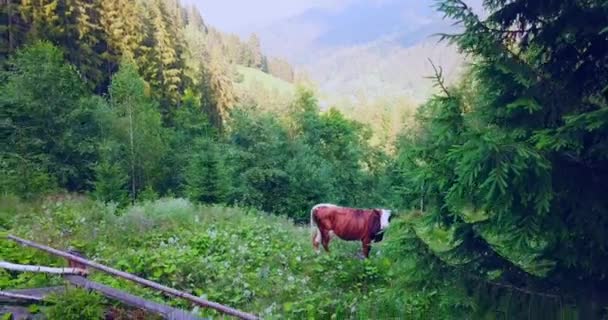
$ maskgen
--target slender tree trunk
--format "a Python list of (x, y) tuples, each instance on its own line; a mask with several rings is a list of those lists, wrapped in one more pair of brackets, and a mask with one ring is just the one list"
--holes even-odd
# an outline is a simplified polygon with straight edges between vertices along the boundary
[(132, 107), (130, 105), (128, 109), (129, 111), (129, 126), (130, 140), (131, 158), (131, 162), (132, 190), (132, 202), (134, 202), (136, 197), (136, 189), (135, 184), (136, 180), (135, 175), (135, 166), (134, 145), (134, 136)]
[(9, 48), (8, 52), (9, 54), (13, 52), (14, 52), (14, 38), (13, 31), (14, 33), (13, 26), (13, 5), (12, 0), (7, 0), (6, 3), (7, 7), (8, 33), (8, 48)]
[(7, 4), (8, 8), (7, 9), (8, 31), (8, 43), (9, 53), (12, 52), (13, 47), (12, 34), (12, 5), (11, 0), (9, 0)]

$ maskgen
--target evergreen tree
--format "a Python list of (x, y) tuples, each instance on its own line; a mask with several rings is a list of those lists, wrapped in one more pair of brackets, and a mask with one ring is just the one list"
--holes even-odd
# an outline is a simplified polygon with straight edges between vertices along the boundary
[(100, 162), (94, 167), (95, 173), (94, 190), (93, 195), (96, 199), (105, 202), (114, 202), (118, 204), (126, 204), (128, 200), (128, 193), (127, 188), (129, 179), (129, 175), (125, 171), (123, 159), (119, 159), (121, 147), (115, 141), (109, 140), (99, 146), (100, 158)]
[(233, 87), (231, 78), (226, 72), (227, 67), (223, 63), (214, 58), (209, 66), (202, 75), (203, 79), (202, 84), (203, 88), (209, 88), (212, 96), (206, 95), (202, 97), (207, 99), (203, 104), (203, 108), (209, 116), (212, 124), (221, 131), (223, 128), (229, 112), (236, 102), (236, 98), (233, 91)]
[(96, 0), (45, 0), (37, 1), (23, 0), (19, 9), (24, 22), (28, 27), (27, 36), (30, 42), (38, 40), (48, 40), (57, 45), (64, 51), (68, 60), (78, 68), (84, 79), (93, 88), (104, 83), (103, 74), (100, 69), (104, 62), (101, 55), (105, 45), (105, 34), (101, 31), (100, 20), (100, 2)]
[[(448, 286), (455, 292), (440, 297), (455, 309), (470, 304), (472, 298), (477, 305), (475, 317), (483, 317), (501, 307), (512, 318), (529, 317), (557, 318), (559, 314), (574, 309), (580, 319), (600, 318), (605, 304), (600, 297), (605, 295), (608, 254), (602, 249), (607, 240), (603, 231), (608, 225), (608, 218), (597, 209), (608, 207), (604, 193), (606, 186), (607, 122), (608, 51), (604, 26), (608, 25), (608, 8), (599, 1), (486, 1), (485, 6), (491, 15), (483, 21), (461, 0), (439, 0), (439, 9), (449, 17), (460, 21), (466, 29), (461, 34), (443, 36), (474, 57), (474, 64), (460, 88), (447, 88), (441, 78), (441, 71), (437, 69), (437, 84), (441, 93), (430, 100), (419, 112), (421, 127), (401, 146), (399, 158), (404, 192), (403, 205), (417, 208), (398, 233), (411, 235), (395, 243), (394, 254), (399, 255), (397, 268), (404, 273), (402, 286), (444, 288)], [(407, 275), (402, 265), (423, 265), (436, 270), (421, 277)], [(414, 256), (406, 249), (424, 243), (423, 255)], [(502, 304), (508, 296), (513, 302), (506, 306)], [(473, 296), (462, 295), (463, 292), (475, 292)]]
[(25, 40), (25, 25), (20, 15), (20, 0), (5, 0), (0, 7), (0, 63), (7, 59), (10, 54), (14, 53), (17, 49)]
[(208, 32), (207, 27), (200, 13), (194, 4), (191, 4), (185, 8), (185, 24), (194, 26), (197, 30), (199, 30), (205, 34)]
[(143, 24), (141, 11), (142, 7), (138, 5), (136, 1), (120, 0), (108, 0), (101, 1), (100, 14), (100, 24), (107, 37), (107, 48), (104, 54), (106, 59), (110, 61), (105, 70), (108, 78), (117, 68), (122, 56), (138, 61), (145, 52), (143, 45), (143, 39), (144, 31), (142, 27)]
[(250, 52), (250, 60), (248, 66), (258, 69), (262, 70), (263, 62), (263, 55), (261, 51), (260, 41), (258, 36), (254, 32), (250, 37), (247, 43), (246, 47), (248, 52)]
[(83, 76), (92, 88), (97, 88), (99, 93), (107, 85), (109, 78), (103, 73), (103, 67), (107, 63), (102, 55), (107, 45), (106, 43), (107, 39), (101, 25), (101, 1), (97, 0), (71, 0), (68, 4), (73, 13), (74, 25), (74, 35), (68, 34), (66, 40), (69, 49), (68, 58), (80, 71)]
[(181, 43), (178, 33), (177, 23), (168, 11), (165, 2), (161, 0), (152, 0), (147, 2), (145, 11), (146, 17), (144, 21), (146, 33), (145, 36), (145, 43), (149, 50), (144, 61), (141, 66), (146, 79), (152, 86), (156, 95), (161, 101), (163, 115), (168, 116), (172, 111), (170, 105), (178, 103), (182, 86), (182, 74), (183, 70), (181, 52)]
[[(206, 115), (201, 108), (201, 98), (197, 92), (187, 89), (182, 99), (182, 104), (177, 110), (175, 114), (170, 142), (170, 150), (163, 162), (163, 175), (166, 179), (160, 191), (166, 191), (170, 190), (182, 192), (186, 184), (185, 170), (188, 166), (195, 153), (200, 152), (200, 148), (193, 148), (199, 139), (217, 139), (217, 135), (211, 126)], [(174, 168), (179, 168), (177, 175)]]
[(230, 185), (228, 178), (228, 173), (224, 165), (224, 160), (220, 158), (218, 147), (214, 142), (208, 139), (198, 140), (196, 149), (199, 151), (192, 154), (185, 172), (186, 192), (187, 196), (191, 199), (205, 203), (223, 203), (227, 202)]
[(65, 16), (64, 18), (65, 8), (60, 0), (22, 0), (19, 9), (22, 17), (28, 28), (27, 33), (27, 37), (30, 42), (43, 39), (51, 41), (55, 43), (61, 38), (62, 28), (61, 24), (65, 22)]

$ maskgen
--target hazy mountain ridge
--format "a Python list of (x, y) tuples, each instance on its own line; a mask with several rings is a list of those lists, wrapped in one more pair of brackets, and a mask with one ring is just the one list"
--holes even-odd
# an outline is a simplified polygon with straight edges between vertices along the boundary
[(437, 66), (442, 66), (443, 74), (447, 81), (455, 79), (463, 64), (463, 59), (453, 47), (432, 40), (428, 40), (410, 47), (402, 47), (396, 44), (387, 43), (381, 44), (377, 43), (335, 50), (324, 58), (304, 67), (310, 72), (311, 76), (318, 84), (321, 91), (330, 93), (330, 96), (337, 96), (354, 98), (363, 96), (369, 99), (390, 96), (405, 96), (419, 102), (429, 95), (432, 89), (432, 80), (427, 78), (434, 74), (430, 60)]
[[(317, 84), (321, 94), (331, 100), (364, 96), (369, 99), (390, 96), (405, 96), (415, 101), (422, 101), (432, 91), (432, 81), (425, 78), (432, 75), (433, 71), (428, 59), (430, 58), (437, 66), (441, 66), (448, 81), (454, 78), (462, 68), (464, 58), (452, 47), (444, 43), (437, 43), (438, 38), (432, 35), (439, 33), (452, 33), (458, 31), (458, 27), (445, 20), (434, 9), (431, 2), (410, 0), (398, 1), (387, 0), (375, 1), (356, 0), (338, 10), (314, 8), (298, 15), (273, 24), (258, 31), (262, 40), (263, 49), (271, 54), (285, 57), (296, 66), (298, 70), (307, 74)], [(469, 1), (475, 6), (477, 1)]]

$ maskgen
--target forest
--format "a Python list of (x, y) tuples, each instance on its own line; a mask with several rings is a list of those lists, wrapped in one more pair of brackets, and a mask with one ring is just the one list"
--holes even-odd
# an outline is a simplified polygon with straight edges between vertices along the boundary
[[(259, 38), (254, 33), (246, 41), (208, 26), (195, 6), (184, 6), (177, 0), (0, 0), (0, 260), (16, 263), (64, 266), (62, 261), (5, 240), (9, 233), (58, 248), (74, 247), (107, 265), (270, 319), (608, 319), (608, 41), (608, 2), (603, 0), (484, 0), (487, 16), (480, 17), (463, 0), (435, 0), (435, 10), (461, 25), (458, 33), (437, 35), (469, 58), (466, 70), (455, 84), (447, 85), (440, 65), (434, 66), (435, 90), (397, 130), (369, 125), (337, 107), (321, 108), (314, 88), (285, 60), (263, 54)], [(334, 240), (331, 254), (314, 254), (310, 241), (310, 208), (320, 202), (363, 208), (390, 208), (396, 213), (383, 241), (373, 245), (370, 260), (355, 259), (358, 244)], [(28, 310), (49, 319), (146, 319), (151, 317), (82, 289), (69, 289), (49, 303), (31, 305)], [(238, 89), (244, 67), (296, 86), (291, 98), (282, 99)], [(91, 279), (207, 317), (218, 318), (222, 315), (96, 272)], [(0, 269), (0, 290), (58, 285), (61, 278)], [(12, 319), (0, 305), (2, 319)]]

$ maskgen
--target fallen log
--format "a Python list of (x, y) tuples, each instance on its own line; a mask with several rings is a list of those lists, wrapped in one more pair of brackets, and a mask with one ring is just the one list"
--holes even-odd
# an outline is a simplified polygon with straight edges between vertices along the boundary
[(65, 290), (65, 286), (56, 286), (54, 287), (33, 288), (29, 289), (20, 289), (2, 290), (0, 296), (0, 305), (5, 304), (12, 305), (16, 305), (31, 304), (33, 300), (33, 302), (38, 302), (43, 301), (49, 295), (55, 293), (60, 293)]
[(38, 302), (43, 301), (43, 298), (36, 296), (22, 294), (9, 292), (4, 291), (0, 291), (0, 297), (3, 297), (11, 299), (21, 300), (32, 301), (36, 301)]
[(260, 318), (252, 314), (246, 313), (227, 306), (200, 298), (188, 293), (177, 290), (143, 278), (91, 261), (75, 255), (71, 254), (43, 245), (8, 234), (7, 238), (23, 245), (35, 248), (57, 256), (65, 258), (93, 268), (116, 276), (166, 293), (178, 297), (185, 299), (199, 305), (213, 309), (223, 313), (247, 320), (256, 320)]
[[(162, 316), (164, 319), (175, 320), (203, 320), (203, 319), (179, 309), (144, 299), (134, 295), (91, 281), (79, 276), (69, 275), (64, 278), (73, 285), (81, 288), (98, 292), (110, 299), (116, 300), (125, 305), (139, 309)], [(12, 304), (23, 302), (36, 303), (43, 302), (51, 294), (65, 291), (66, 286), (57, 286), (53, 287), (26, 289), (19, 289), (4, 291), (0, 291), (0, 302)]]
[(33, 272), (55, 274), (59, 274), (63, 275), (68, 274), (85, 275), (89, 273), (85, 269), (77, 268), (63, 268), (49, 267), (34, 265), (27, 265), (15, 264), (4, 261), (0, 261), (0, 268), (16, 271), (25, 272)]
[(140, 309), (163, 316), (165, 319), (176, 320), (200, 320), (201, 318), (186, 312), (182, 310), (158, 303), (146, 300), (137, 296), (113, 288), (99, 283), (94, 282), (79, 276), (70, 275), (65, 277), (66, 280), (75, 286), (90, 290), (96, 291), (108, 298), (119, 301), (126, 305)]

